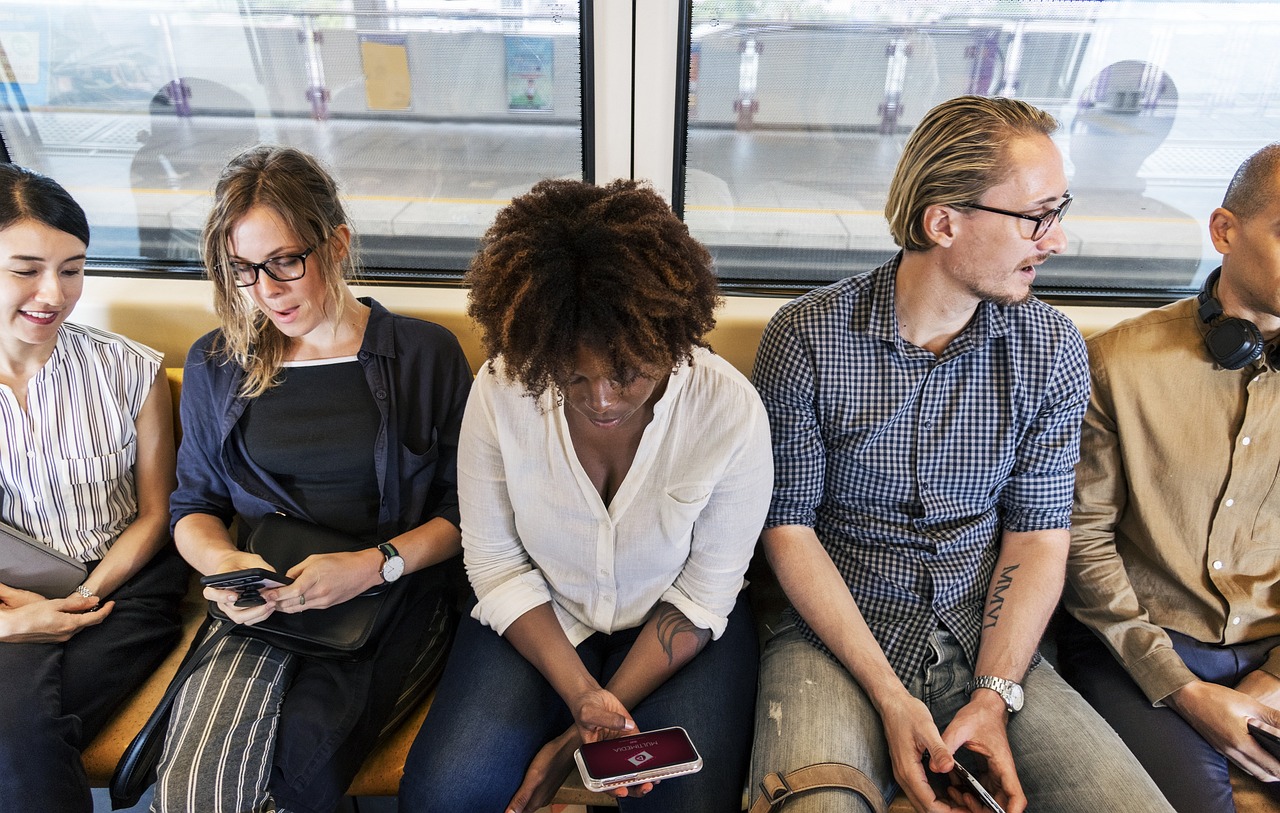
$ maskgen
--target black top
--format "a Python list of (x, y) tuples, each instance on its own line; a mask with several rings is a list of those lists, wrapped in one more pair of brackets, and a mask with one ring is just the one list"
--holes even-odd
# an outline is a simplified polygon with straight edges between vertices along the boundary
[(359, 537), (374, 537), (378, 525), (379, 493), (374, 451), (380, 424), (380, 416), (359, 362), (354, 358), (286, 366), (282, 371), (282, 382), (253, 400), (247, 407), (239, 424), (246, 450), (255, 463), (265, 470), (318, 524)]

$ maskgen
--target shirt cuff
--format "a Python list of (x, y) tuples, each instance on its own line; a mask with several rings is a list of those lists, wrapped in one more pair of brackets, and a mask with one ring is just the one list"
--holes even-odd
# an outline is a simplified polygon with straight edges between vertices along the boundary
[(1159, 647), (1127, 669), (1130, 674), (1154, 706), (1163, 706), (1165, 698), (1177, 690), (1199, 679), (1185, 664), (1179, 655), (1170, 647)]
[(713, 640), (719, 639), (727, 627), (727, 616), (720, 616), (708, 610), (703, 606), (694, 602), (685, 594), (675, 587), (671, 587), (663, 593), (660, 600), (669, 603), (681, 612), (691, 622), (697, 627), (711, 630)]
[(539, 571), (530, 570), (497, 586), (479, 599), (471, 614), (474, 619), (491, 628), (500, 635), (517, 619), (531, 609), (551, 601), (550, 591)]

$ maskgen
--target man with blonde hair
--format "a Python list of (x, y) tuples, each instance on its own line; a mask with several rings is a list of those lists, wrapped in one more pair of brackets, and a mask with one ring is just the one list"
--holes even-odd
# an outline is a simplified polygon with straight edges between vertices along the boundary
[(1094, 634), (1066, 625), (1061, 641), (1063, 673), (1123, 737), (1177, 809), (1186, 813), (1235, 813), (1228, 760), (1269, 784), (1265, 795), (1280, 804), (1280, 761), (1249, 733), (1251, 723), (1280, 732), (1280, 435), (1272, 436), (1280, 410), (1280, 142), (1260, 149), (1242, 164), (1209, 220), (1209, 235), (1222, 257), (1221, 267), (1208, 275), (1199, 294), (1123, 322), (1089, 339), (1093, 391), (1082, 431), (1065, 605)]
[(1069, 320), (1030, 295), (1037, 266), (1067, 246), (1060, 223), (1071, 201), (1050, 115), (1018, 100), (967, 96), (948, 101), (931, 110), (906, 142), (885, 209), (901, 253), (876, 270), (809, 293), (780, 309), (764, 333), (754, 379), (770, 415), (777, 475), (762, 544), (793, 606), (763, 654), (752, 777), (761, 808), (785, 800), (789, 812), (875, 810), (900, 787), (917, 811), (981, 811), (978, 791), (949, 782), (954, 765), (966, 765), (1007, 813), (1022, 813), (1030, 801), (1037, 813), (1164, 812), (1171, 810), (1140, 766), (1095, 712), (1037, 655), (1037, 644), (1064, 582), (1073, 474), (1089, 382), (1083, 340)]

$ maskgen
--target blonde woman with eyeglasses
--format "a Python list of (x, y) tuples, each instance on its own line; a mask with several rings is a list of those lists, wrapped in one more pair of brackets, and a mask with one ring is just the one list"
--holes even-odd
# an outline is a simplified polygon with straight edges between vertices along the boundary
[[(243, 549), (245, 536), (266, 514), (284, 513), (364, 541), (353, 552), (313, 554), (286, 572), (292, 583), (262, 592), (263, 604), (236, 607), (236, 592), (207, 587), (204, 594), (240, 625), (260, 624), (276, 613), (306, 613), (340, 604), (384, 583), (397, 582), (391, 619), (367, 660), (348, 662), (303, 656), (240, 634), (225, 637), (188, 681), (176, 704), (158, 774), (154, 811), (328, 811), (334, 808), (384, 726), (429, 687), (447, 645), (453, 620), (447, 571), (460, 549), (456, 487), (456, 445), (471, 374), (456, 339), (441, 326), (390, 313), (373, 299), (357, 299), (345, 283), (355, 268), (354, 235), (331, 176), (310, 156), (289, 147), (256, 147), (234, 159), (220, 177), (203, 237), (204, 252), (221, 327), (195, 343), (187, 359), (182, 404), (184, 439), (178, 455), (178, 487), (171, 502), (174, 533), (180, 552), (202, 575), (271, 567), (262, 557)], [(228, 530), (237, 519), (238, 538)]]

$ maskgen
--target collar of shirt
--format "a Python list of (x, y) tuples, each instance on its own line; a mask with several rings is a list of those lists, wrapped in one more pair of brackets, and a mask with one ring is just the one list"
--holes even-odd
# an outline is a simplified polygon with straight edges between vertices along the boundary
[[(914, 346), (904, 340), (899, 331), (895, 305), (896, 276), (904, 254), (900, 251), (888, 262), (869, 273), (872, 295), (868, 300), (868, 307), (856, 307), (851, 315), (850, 329), (891, 344), (901, 353), (913, 353)], [(940, 360), (945, 360), (981, 347), (994, 338), (1006, 335), (1011, 328), (1000, 306), (987, 301), (980, 301), (973, 316), (962, 331), (948, 346)]]

